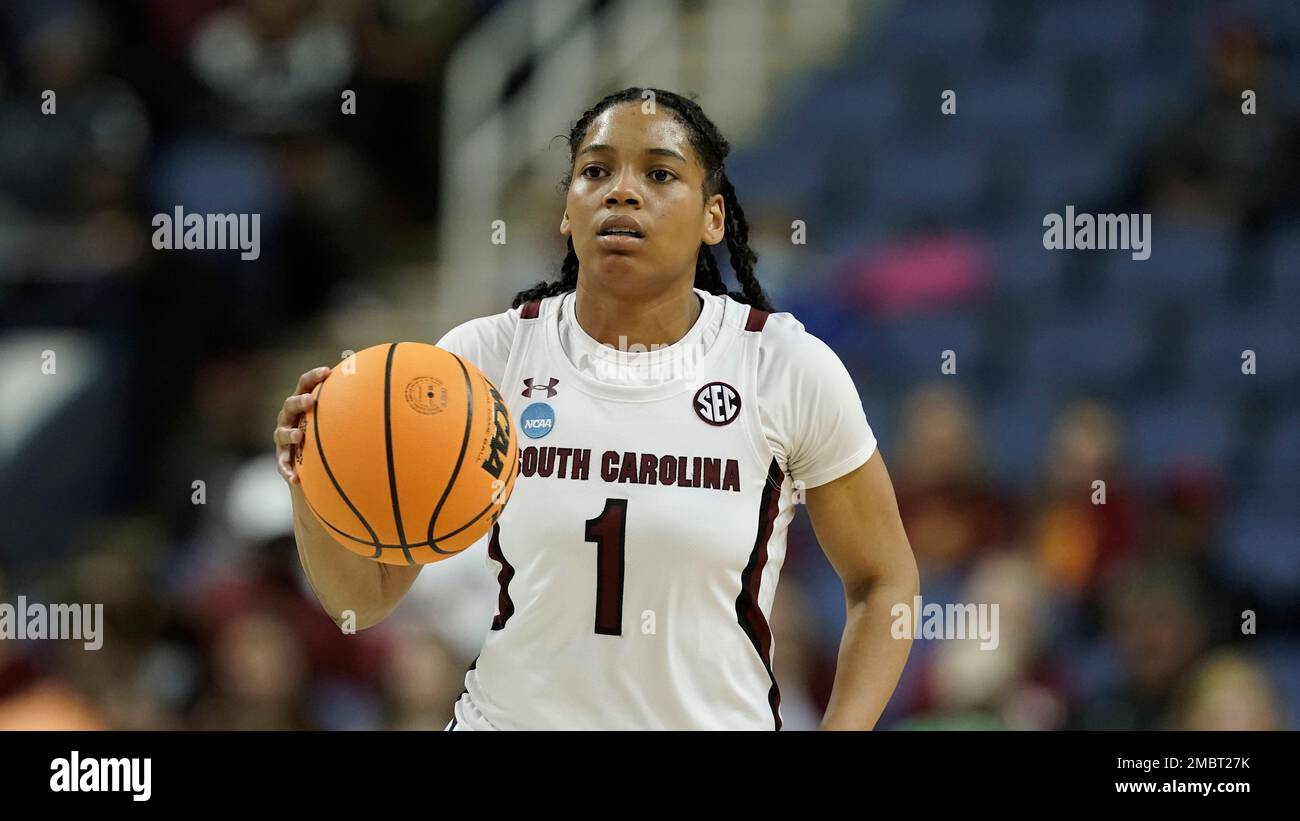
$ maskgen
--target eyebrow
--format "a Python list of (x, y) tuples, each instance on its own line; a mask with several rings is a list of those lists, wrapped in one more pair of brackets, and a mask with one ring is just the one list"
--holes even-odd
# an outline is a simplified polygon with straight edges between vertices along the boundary
[[(684, 163), (688, 161), (678, 152), (668, 148), (650, 148), (646, 149), (645, 153), (650, 155), (663, 156), (674, 158)], [(578, 157), (588, 153), (603, 151), (615, 152), (617, 150), (613, 146), (606, 144), (593, 143), (578, 152)]]

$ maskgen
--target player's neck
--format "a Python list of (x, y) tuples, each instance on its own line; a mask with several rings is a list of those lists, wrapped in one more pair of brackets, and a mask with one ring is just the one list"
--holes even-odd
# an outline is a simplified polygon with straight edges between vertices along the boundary
[(686, 335), (694, 325), (702, 310), (701, 301), (692, 289), (681, 291), (677, 290), (652, 299), (637, 298), (629, 299), (603, 291), (584, 289), (580, 282), (575, 295), (575, 314), (580, 327), (597, 342), (623, 350), (648, 350), (673, 344)]

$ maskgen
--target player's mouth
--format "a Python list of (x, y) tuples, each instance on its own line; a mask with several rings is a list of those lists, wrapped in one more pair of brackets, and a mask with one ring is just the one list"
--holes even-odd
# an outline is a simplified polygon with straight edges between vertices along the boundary
[(613, 251), (630, 251), (639, 248), (645, 241), (645, 234), (640, 224), (635, 218), (625, 215), (616, 215), (607, 218), (602, 222), (597, 232), (597, 242), (603, 248)]

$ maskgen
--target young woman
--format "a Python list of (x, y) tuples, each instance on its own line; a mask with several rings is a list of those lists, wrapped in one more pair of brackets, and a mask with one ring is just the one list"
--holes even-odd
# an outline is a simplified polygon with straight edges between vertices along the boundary
[[(911, 644), (891, 636), (892, 605), (913, 603), (918, 576), (889, 480), (855, 387), (837, 356), (788, 313), (775, 313), (754, 275), (747, 223), (723, 164), (730, 146), (696, 103), (666, 91), (630, 88), (604, 97), (569, 132), (570, 169), (560, 233), (569, 239), (560, 279), (518, 293), (510, 311), (462, 323), (437, 343), (480, 367), (506, 397), (519, 432), (521, 471), (510, 500), (490, 534), (487, 553), (500, 587), (495, 616), (448, 729), (781, 729), (780, 696), (772, 670), (772, 635), (768, 622), (795, 504), (806, 502), (820, 545), (843, 580), (847, 611), (833, 691), (822, 728), (873, 728), (897, 683)], [(398, 603), (420, 570), (373, 563), (338, 547), (309, 513), (291, 464), (298, 423), (327, 367), (305, 373), (280, 414), (275, 435), (281, 469), (293, 492), (299, 558), (322, 604), (333, 617), (352, 609), (362, 627), (379, 622)], [(728, 294), (709, 246), (725, 242), (741, 291)]]

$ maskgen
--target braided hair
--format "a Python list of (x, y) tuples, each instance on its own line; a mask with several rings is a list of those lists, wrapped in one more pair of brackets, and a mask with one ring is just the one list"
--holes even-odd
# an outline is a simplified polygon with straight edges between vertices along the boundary
[[(725, 217), (725, 242), (729, 252), (731, 265), (742, 290), (729, 292), (723, 282), (720, 270), (709, 245), (701, 242), (697, 257), (694, 287), (712, 294), (724, 295), (762, 310), (774, 310), (753, 272), (758, 255), (750, 248), (748, 240), (749, 226), (732, 184), (726, 175), (724, 163), (731, 145), (697, 103), (672, 92), (650, 88), (656, 104), (665, 105), (688, 131), (690, 141), (705, 171), (703, 196), (705, 200), (717, 193), (723, 196)], [(566, 190), (572, 181), (572, 168), (579, 148), (593, 120), (611, 106), (630, 101), (641, 102), (644, 88), (630, 87), (605, 96), (579, 118), (568, 133), (569, 167), (562, 185)], [(511, 307), (517, 307), (530, 301), (573, 291), (577, 286), (579, 262), (570, 236), (567, 243), (567, 254), (560, 267), (560, 279), (548, 282), (543, 281), (516, 294)]]

